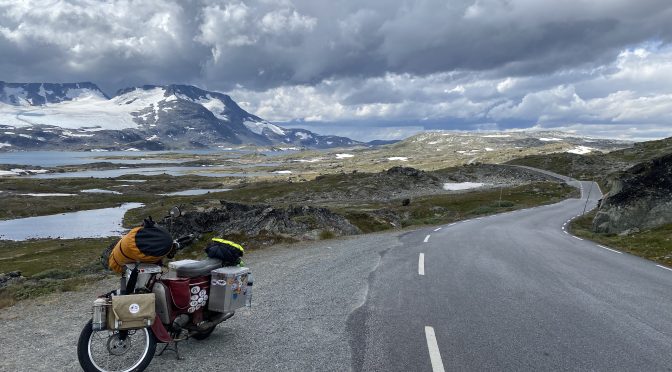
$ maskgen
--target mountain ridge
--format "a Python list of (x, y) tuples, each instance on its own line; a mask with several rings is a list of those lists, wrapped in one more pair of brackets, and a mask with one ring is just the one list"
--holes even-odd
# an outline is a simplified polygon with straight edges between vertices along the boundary
[(229, 96), (224, 93), (209, 91), (190, 85), (177, 84), (130, 87), (118, 90), (114, 96), (109, 97), (93, 83), (0, 83), (0, 150), (68, 149), (72, 150), (113, 149), (140, 149), (145, 150), (198, 148), (237, 145), (272, 146), (280, 145), (310, 148), (326, 148), (358, 145), (362, 143), (344, 137), (319, 135), (308, 130), (295, 128), (289, 129), (280, 127), (244, 110)]

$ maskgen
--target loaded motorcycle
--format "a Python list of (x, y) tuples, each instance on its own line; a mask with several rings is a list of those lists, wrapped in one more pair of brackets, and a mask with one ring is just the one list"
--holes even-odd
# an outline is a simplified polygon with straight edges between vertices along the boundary
[[(179, 360), (178, 342), (191, 338), (203, 340), (210, 336), (218, 324), (232, 317), (237, 309), (251, 304), (252, 275), (247, 267), (223, 266), (222, 260), (209, 258), (201, 261), (185, 260), (170, 262), (167, 273), (161, 265), (137, 262), (124, 265), (120, 288), (98, 297), (93, 303), (92, 316), (81, 332), (77, 349), (79, 362), (84, 371), (123, 371), (128, 372), (143, 371), (154, 357), (158, 343), (164, 344), (159, 356), (168, 350), (175, 352)], [(195, 240), (192, 234), (172, 240), (173, 252), (182, 249)], [(175, 207), (170, 212), (170, 221), (181, 214), (179, 208)]]

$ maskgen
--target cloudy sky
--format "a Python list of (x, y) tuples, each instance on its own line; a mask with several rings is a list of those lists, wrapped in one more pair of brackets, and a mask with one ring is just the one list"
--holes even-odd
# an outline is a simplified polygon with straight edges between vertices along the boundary
[(123, 87), (146, 84), (185, 83), (228, 93), (248, 111), (287, 126), (300, 126), (327, 134), (347, 135), (357, 139), (399, 138), (424, 129), (495, 130), (530, 128), (563, 129), (594, 136), (645, 139), (672, 136), (672, 3), (668, 0), (312, 0), (267, 0), (241, 1), (185, 0), (109, 1), (89, 0), (43, 1), (0, 0), (0, 80), (11, 82), (59, 82), (92, 81), (110, 94)]

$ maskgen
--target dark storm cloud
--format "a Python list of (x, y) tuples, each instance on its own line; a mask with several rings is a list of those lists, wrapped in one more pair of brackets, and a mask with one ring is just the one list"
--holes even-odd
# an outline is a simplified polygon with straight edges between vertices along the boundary
[(52, 81), (78, 79), (94, 80), (110, 87), (131, 83), (182, 81), (202, 83), (217, 88), (230, 88), (239, 83), (254, 90), (290, 84), (315, 84), (329, 78), (381, 76), (388, 72), (422, 75), (455, 70), (490, 71), (504, 75), (525, 75), (546, 73), (570, 66), (594, 63), (614, 57), (623, 47), (650, 39), (669, 40), (671, 14), (669, 1), (580, 1), (546, 2), (526, 0), (426, 1), (409, 2), (400, 0), (332, 2), (307, 0), (287, 1), (173, 1), (107, 2), (87, 0), (54, 2), (4, 2), (0, 4), (0, 49), (5, 79), (18, 77)]

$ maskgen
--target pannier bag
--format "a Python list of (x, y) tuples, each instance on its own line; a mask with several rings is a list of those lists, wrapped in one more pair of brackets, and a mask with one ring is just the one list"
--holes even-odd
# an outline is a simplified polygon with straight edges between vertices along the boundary
[(235, 266), (240, 264), (244, 251), (242, 246), (234, 242), (218, 238), (213, 238), (211, 242), (206, 246), (205, 250), (208, 256), (208, 257), (218, 259), (222, 261), (223, 266)]
[(172, 245), (172, 237), (166, 230), (158, 226), (151, 220), (145, 220), (143, 226), (134, 228), (116, 243), (108, 259), (108, 267), (113, 271), (121, 273), (124, 265), (137, 262), (146, 263), (157, 263), (171, 251)]
[(130, 295), (112, 296), (112, 300), (111, 311), (108, 312), (108, 329), (115, 330), (121, 330), (138, 329), (148, 327), (152, 325), (156, 317), (155, 306), (155, 293), (137, 294)]

